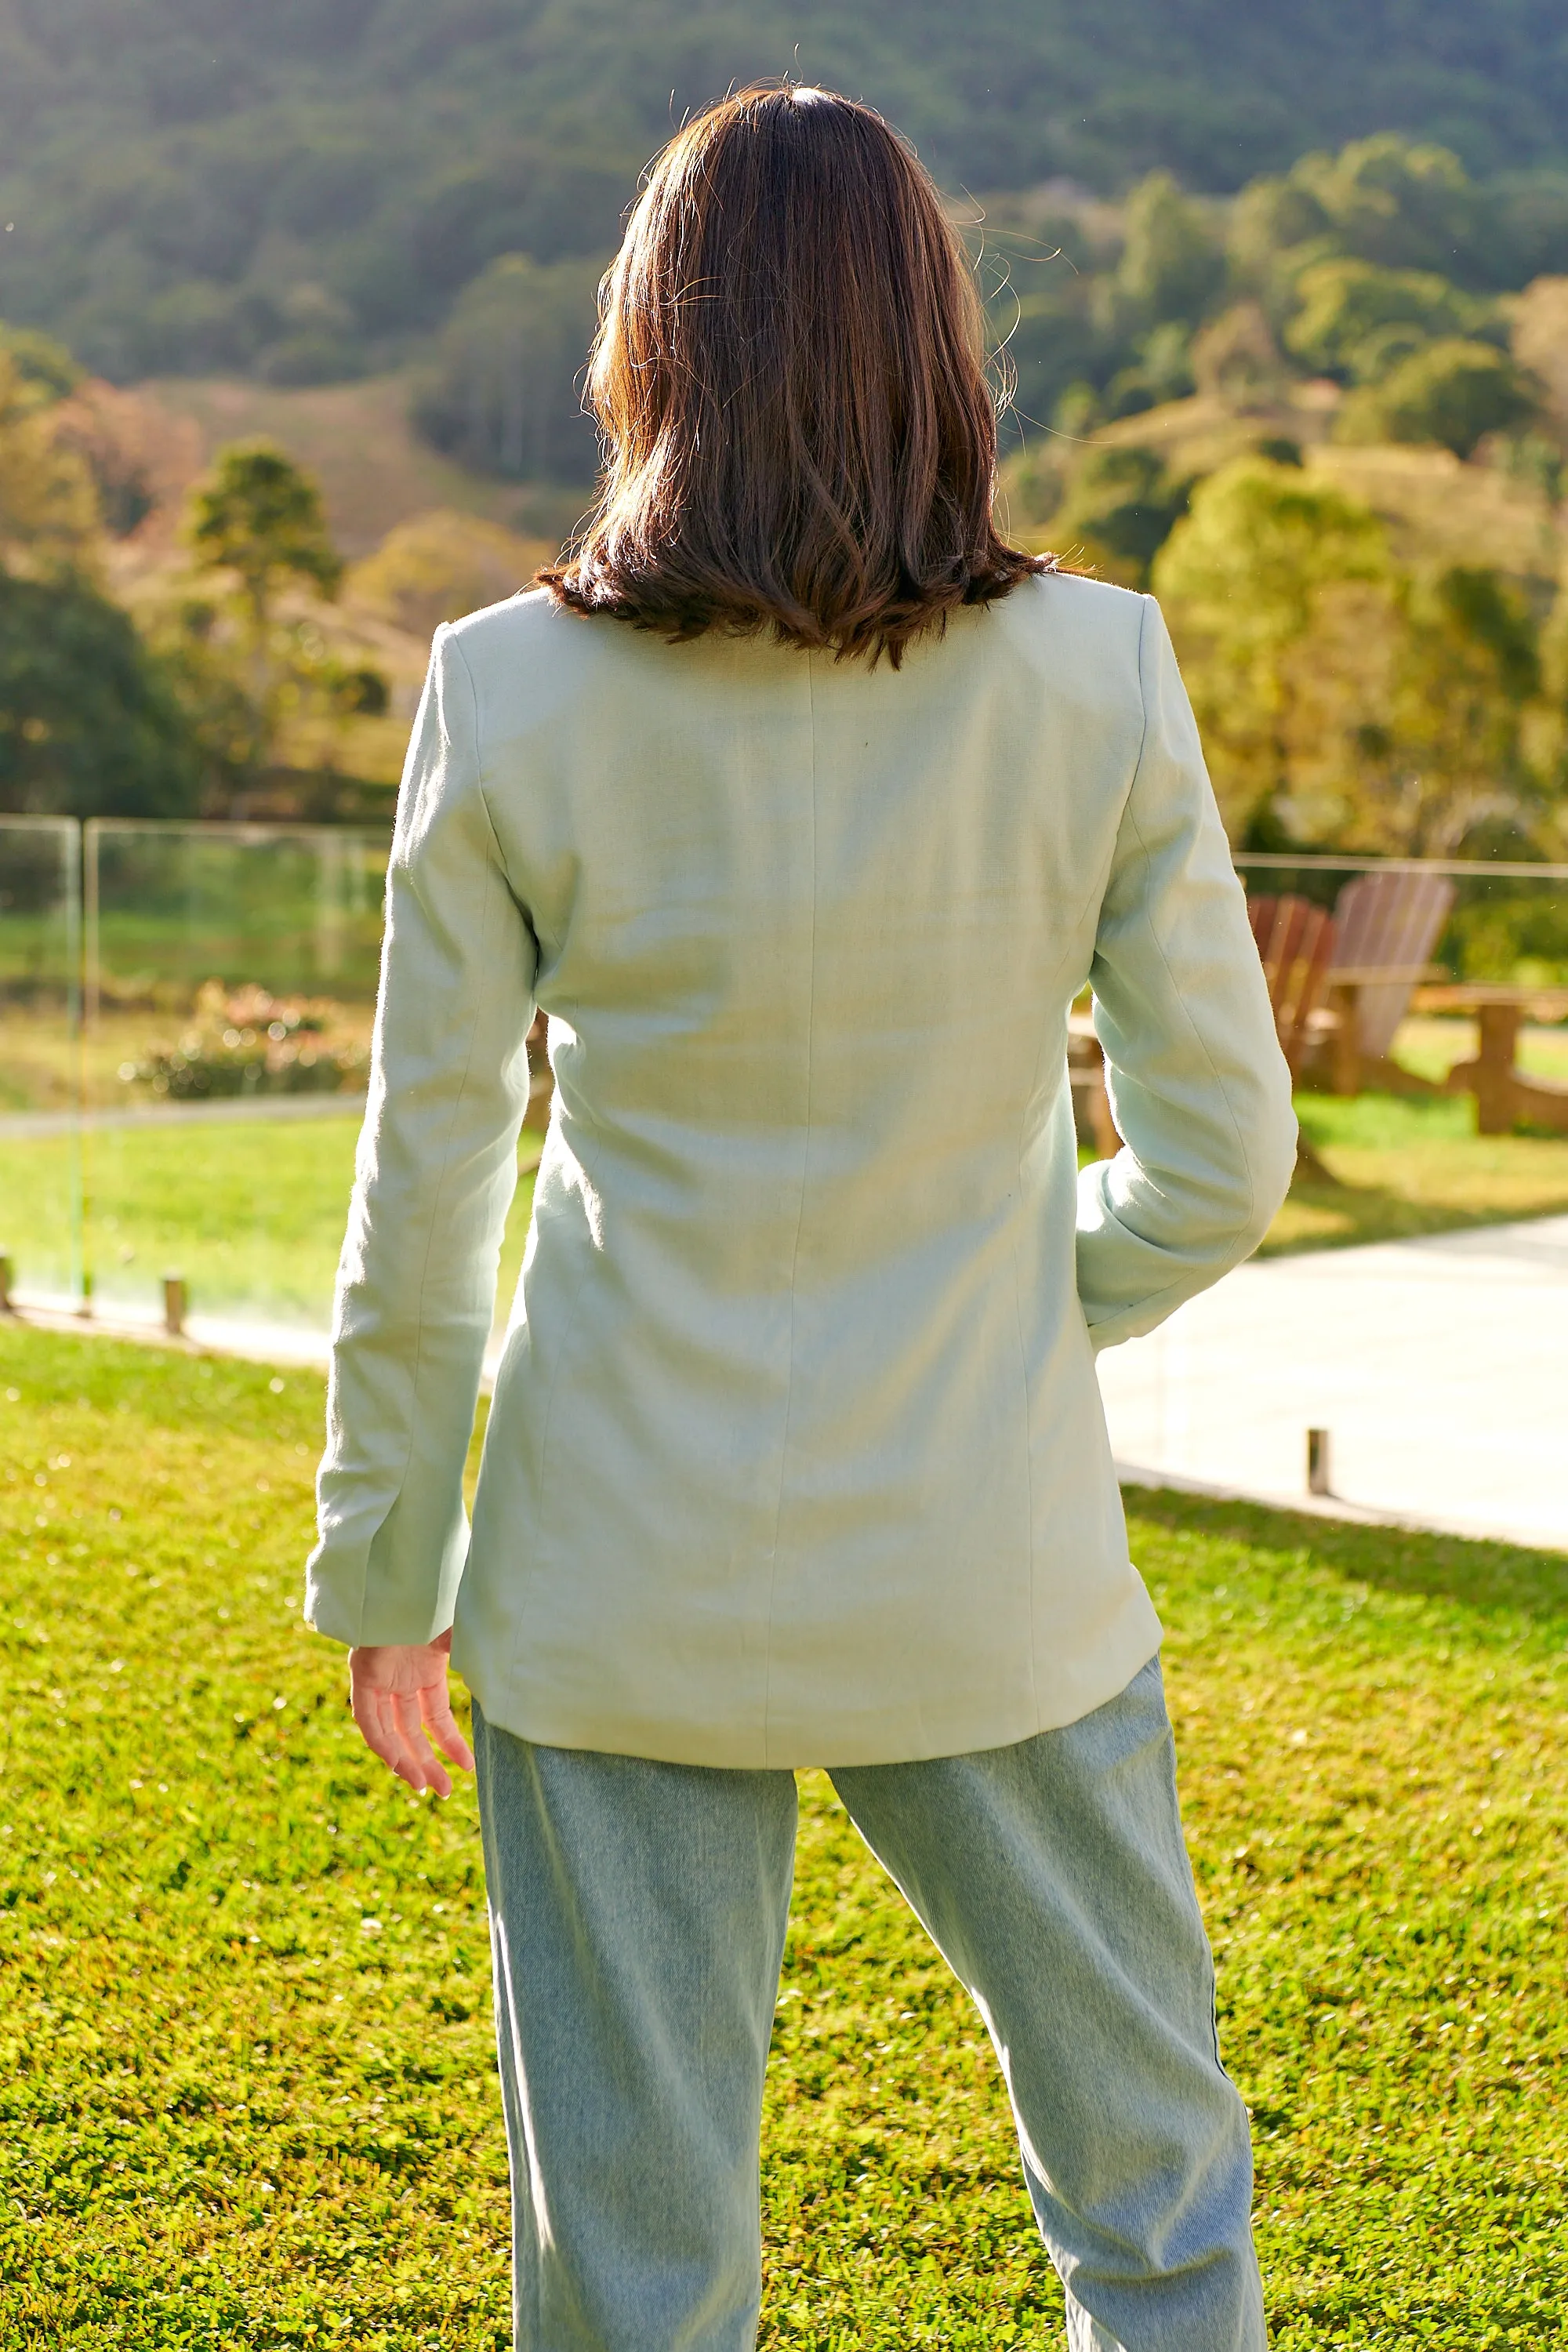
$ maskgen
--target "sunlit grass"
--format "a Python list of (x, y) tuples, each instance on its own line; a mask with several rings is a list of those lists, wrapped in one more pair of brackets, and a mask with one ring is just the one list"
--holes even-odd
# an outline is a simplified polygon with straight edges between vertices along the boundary
[[(1415, 1075), (1440, 1082), (1456, 1064), (1474, 1057), (1478, 1050), (1478, 1025), (1473, 1019), (1444, 1015), (1413, 1015), (1402, 1022), (1394, 1045), (1394, 1057)], [(1530, 1076), (1568, 1082), (1568, 1027), (1527, 1023), (1520, 1029), (1516, 1049), (1518, 1066)]]
[[(154, 1313), (165, 1272), (184, 1275), (192, 1311), (325, 1324), (350, 1190), (359, 1105), (340, 1118), (157, 1124), (100, 1130), (86, 1137), (80, 1158), (87, 1206), (87, 1261), (100, 1302)], [(1310, 1093), (1298, 1098), (1303, 1128), (1338, 1182), (1299, 1179), (1265, 1245), (1268, 1252), (1394, 1238), (1568, 1210), (1568, 1138), (1478, 1138), (1468, 1097), (1412, 1101), (1369, 1095), (1349, 1102)], [(0, 1241), (22, 1290), (63, 1290), (69, 1272), (73, 1141), (68, 1136), (0, 1137)], [(521, 1264), (539, 1139), (531, 1134), (522, 1146), (523, 1172), (509, 1225), (498, 1298), (504, 1312)]]
[[(0, 1852), (0, 2343), (15, 2352), (352, 2346), (379, 2352), (500, 2352), (508, 2334), (504, 2164), (490, 2047), (481, 1875), (471, 1787), (441, 1810), (417, 1805), (371, 1763), (343, 1714), (342, 1654), (300, 1630), (297, 1598), (322, 1395), (313, 1377), (0, 1329), (0, 1543), (4, 1543), (5, 1799)], [(1256, 2116), (1260, 2238), (1278, 2352), (1397, 2352), (1555, 2343), (1568, 2325), (1564, 1959), (1568, 1562), (1548, 1556), (1142, 1495), (1132, 1540), (1168, 1623), (1167, 1670), (1197, 1876), (1217, 1951), (1225, 2051)], [(766, 2124), (767, 2352), (987, 2352), (1060, 2345), (1059, 2295), (1033, 2236), (997, 2072), (972, 2012), (816, 1778), (806, 1780), (796, 1903), (782, 1992)]]
[[(79, 1149), (86, 1201), (87, 1260), (99, 1302), (154, 1312), (166, 1272), (184, 1275), (192, 1311), (326, 1324), (349, 1202), (362, 1104), (354, 1101), (342, 1117), (156, 1123), (90, 1132)], [(0, 1139), (0, 1249), (11, 1254), (18, 1289), (58, 1287), (69, 1263), (68, 1216), (76, 1143), (68, 1136)], [(540, 1139), (530, 1132), (520, 1153), (524, 1166), (510, 1220), (498, 1296), (504, 1312), (521, 1264)]]
[(1296, 1108), (1304, 1133), (1336, 1182), (1300, 1175), (1265, 1244), (1265, 1252), (1377, 1242), (1568, 1211), (1568, 1137), (1477, 1136), (1473, 1098), (1464, 1095), (1416, 1099), (1369, 1094), (1349, 1100), (1309, 1093), (1298, 1096)]

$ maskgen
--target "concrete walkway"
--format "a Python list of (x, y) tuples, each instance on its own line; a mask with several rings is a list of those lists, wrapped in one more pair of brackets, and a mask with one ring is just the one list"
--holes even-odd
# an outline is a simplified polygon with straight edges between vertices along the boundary
[[(170, 1336), (157, 1311), (116, 1302), (85, 1316), (62, 1296), (23, 1290), (15, 1295), (16, 1319), (26, 1327), (77, 1337), (99, 1338), (163, 1346), (195, 1354), (209, 1353), (271, 1364), (326, 1371), (331, 1358), (327, 1331), (310, 1324), (268, 1321), (234, 1315), (189, 1313), (178, 1338)], [(504, 1347), (505, 1329), (496, 1328), (487, 1344), (480, 1386), (489, 1393)]]
[(1183, 1309), (1160, 1332), (1102, 1355), (1100, 1376), (1115, 1453), (1129, 1482), (1192, 1482), (1297, 1505), (1306, 1497), (1306, 1432), (1310, 1425), (1330, 1431), (1332, 1496), (1351, 1507), (1421, 1525), (1568, 1549), (1568, 1216), (1391, 1244), (1249, 1264)]
[(74, 1108), (0, 1115), (0, 1141), (32, 1139), (60, 1135), (139, 1129), (146, 1132), (175, 1125), (204, 1125), (304, 1120), (351, 1118), (363, 1121), (365, 1108), (363, 1092), (225, 1097), (200, 1101), (155, 1104), (83, 1111)]

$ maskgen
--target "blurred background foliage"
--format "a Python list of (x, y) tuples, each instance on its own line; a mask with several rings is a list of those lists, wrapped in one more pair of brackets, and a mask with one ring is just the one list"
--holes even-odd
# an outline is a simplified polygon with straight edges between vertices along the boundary
[[(790, 72), (871, 98), (913, 138), (946, 186), (1027, 188), (1063, 175), (1112, 199), (1160, 166), (1189, 188), (1226, 194), (1274, 173), (1248, 206), (1268, 253), (1337, 236), (1390, 269), (1436, 269), (1479, 292), (1536, 275), (1563, 212), (1535, 174), (1563, 164), (1568, 59), (1551, 0), (1491, 0), (1482, 21), (1463, 0), (1430, 0), (1415, 17), (1394, 0), (1307, 0), (1285, 12), (1184, 0), (1101, 0), (1092, 11), (984, 0), (960, 11), (930, 0), (279, 0), (260, 10), (228, 0), (5, 0), (0, 10), (0, 192), (12, 228), (0, 268), (0, 313), (47, 327), (109, 379), (237, 368), (296, 384), (384, 360), (443, 324), (459, 290), (503, 254), (524, 253), (544, 265), (608, 250), (638, 169), (674, 122), (737, 79)], [(1338, 174), (1327, 153), (1384, 127), (1442, 142), (1489, 190), (1483, 205), (1436, 169), (1392, 218), (1378, 183)], [(1213, 257), (1165, 211), (1152, 278), (1131, 261), (1122, 291), (1184, 319), (1208, 292)], [(1311, 171), (1295, 163), (1304, 148), (1325, 152)]]
[[(1568, 50), (1545, 0), (1493, 0), (1483, 26), (1454, 0), (1421, 11), (1314, 0), (1284, 16), (1221, 1), (1110, 0), (1090, 14), (988, 0), (958, 16), (929, 0), (675, 5), (667, 0), (288, 0), (259, 13), (226, 0), (0, 0), (0, 808), (358, 817), (387, 812), (433, 626), (522, 585), (569, 534), (591, 495), (597, 449), (581, 395), (598, 283), (646, 158), (686, 111), (733, 81), (785, 70), (867, 95), (918, 142), (969, 237), (988, 303), (1004, 414), (1003, 514), (1014, 533), (1166, 604), (1233, 833), (1250, 845), (1568, 856), (1568, 603), (1563, 585), (1568, 376)], [(212, 522), (249, 481), (251, 546)]]

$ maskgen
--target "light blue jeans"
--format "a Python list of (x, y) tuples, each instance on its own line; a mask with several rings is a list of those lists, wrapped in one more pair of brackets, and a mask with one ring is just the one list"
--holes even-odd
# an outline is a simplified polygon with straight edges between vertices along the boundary
[[(759, 2138), (763, 2089), (792, 1881), (797, 1793), (792, 1773), (704, 1769), (536, 1746), (482, 1722), (476, 1706), (476, 1750), (493, 1938), (499, 2049), (512, 2184), (517, 2352), (750, 2352), (760, 2305)], [(834, 1771), (837, 1794), (975, 2002), (994, 2041), (1013, 2104), (1028, 2189), (1043, 2241), (1065, 2284), (1072, 2352), (1261, 2352), (1267, 2341), (1249, 2220), (1251, 2166), (1247, 2114), (1217, 2056), (1212, 1967), (1179, 1822), (1171, 1731), (1156, 1659), (1119, 1696), (1079, 1722), (1017, 1745), (931, 1761)]]

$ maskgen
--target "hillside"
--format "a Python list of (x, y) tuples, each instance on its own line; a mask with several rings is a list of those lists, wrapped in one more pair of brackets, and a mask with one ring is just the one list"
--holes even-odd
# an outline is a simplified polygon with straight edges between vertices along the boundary
[(1090, 12), (1054, 0), (859, 0), (852, 11), (818, 0), (280, 0), (262, 10), (230, 0), (0, 0), (0, 315), (58, 333), (93, 372), (121, 383), (168, 372), (246, 372), (300, 383), (396, 365), (444, 321), (459, 290), (506, 253), (550, 262), (604, 254), (646, 157), (686, 111), (738, 79), (793, 71), (869, 98), (908, 131), (949, 188), (1021, 189), (1062, 175), (1110, 196), (1158, 164), (1200, 192), (1225, 193), (1312, 148), (1388, 128), (1447, 142), (1476, 176), (1521, 175), (1566, 160), (1568, 40), (1556, 0), (1430, 0), (1416, 13), (1395, 0), (1300, 0), (1289, 10), (1248, 8), (1241, 0), (1103, 0)]
[(162, 520), (172, 532), (184, 495), (225, 444), (263, 438), (278, 443), (319, 482), (333, 543), (350, 560), (370, 554), (396, 525), (432, 509), (457, 509), (552, 542), (565, 536), (583, 504), (582, 497), (487, 479), (442, 457), (417, 437), (409, 425), (407, 380), (395, 373), (347, 383), (309, 387), (284, 387), (241, 379), (174, 378), (142, 383), (136, 397), (177, 425), (184, 423), (184, 467), (169, 483)]
[[(1475, 41), (1453, 0), (1421, 12), (1304, 0), (1285, 16), (1224, 0), (1117, 0), (1074, 18), (1058, 0), (979, 0), (961, 19), (931, 0), (831, 11), (819, 0), (284, 0), (264, 16), (209, 0), (0, 0), (0, 434), (36, 494), (11, 566), (0, 799), (18, 808), (354, 813), (391, 781), (433, 625), (526, 581), (588, 505), (599, 451), (582, 394), (598, 280), (645, 158), (689, 107), (730, 83), (782, 68), (868, 94), (918, 139), (980, 266), (1003, 413), (1008, 527), (1167, 599), (1232, 822), (1251, 835), (1415, 847), (1495, 836), (1559, 856), (1568, 825), (1568, 37), (1536, 0), (1497, 0)], [(321, 547), (262, 625), (196, 557), (184, 523), (217, 480), (278, 467), (258, 440), (292, 458)], [(58, 654), (122, 681), (89, 710)], [(1272, 596), (1268, 676), (1236, 622)], [(351, 568), (336, 598), (314, 595), (342, 557)]]
[[(1151, 451), (1173, 478), (1194, 481), (1271, 440), (1292, 442), (1300, 449), (1306, 471), (1368, 507), (1384, 524), (1395, 559), (1415, 569), (1465, 563), (1492, 566), (1548, 604), (1561, 578), (1563, 548), (1559, 518), (1540, 483), (1521, 478), (1496, 462), (1462, 462), (1449, 450), (1436, 446), (1344, 446), (1330, 438), (1337, 404), (1328, 384), (1298, 384), (1273, 404), (1240, 412), (1212, 394), (1200, 394), (1106, 425), (1095, 437), (1093, 447)], [(1042, 544), (1050, 544), (1052, 534), (1047, 523), (1027, 534)]]
[[(105, 584), (151, 639), (167, 644), (169, 617), (200, 587), (194, 578), (186, 531), (191, 495), (226, 446), (261, 439), (283, 447), (319, 487), (328, 536), (348, 565), (340, 593), (330, 604), (300, 594), (285, 600), (285, 617), (315, 631), (333, 657), (349, 667), (367, 664), (386, 685), (385, 709), (323, 726), (308, 714), (284, 727), (279, 758), (291, 770), (335, 769), (376, 784), (395, 782), (437, 623), (512, 593), (554, 552), (579, 511), (578, 494), (485, 479), (426, 447), (409, 426), (407, 381), (396, 374), (329, 386), (288, 388), (225, 378), (154, 381), (110, 396), (120, 434), (151, 455), (144, 477), (149, 507), (133, 530), (106, 539), (97, 553)], [(291, 813), (263, 797), (266, 813)]]

